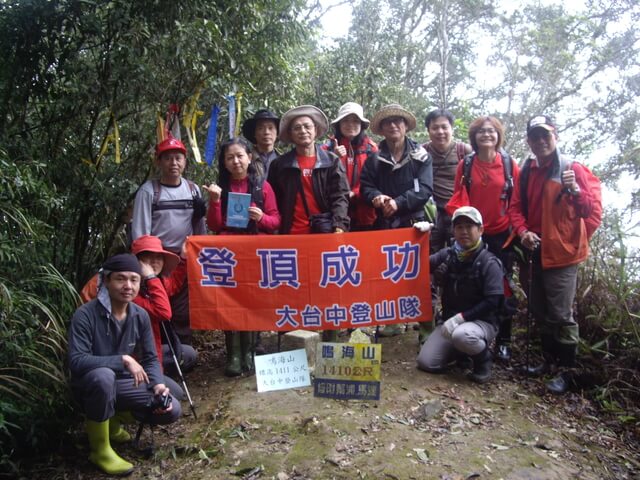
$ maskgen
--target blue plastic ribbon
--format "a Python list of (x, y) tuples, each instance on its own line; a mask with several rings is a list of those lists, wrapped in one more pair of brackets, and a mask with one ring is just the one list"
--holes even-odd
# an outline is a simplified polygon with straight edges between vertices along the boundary
[(205, 145), (205, 160), (208, 165), (211, 166), (215, 157), (217, 134), (217, 128), (218, 120), (220, 112), (220, 108), (216, 103), (212, 108), (207, 137)]

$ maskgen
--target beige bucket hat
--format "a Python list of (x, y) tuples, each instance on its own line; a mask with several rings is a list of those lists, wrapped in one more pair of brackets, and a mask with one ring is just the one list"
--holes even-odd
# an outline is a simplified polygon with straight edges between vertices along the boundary
[(390, 104), (384, 106), (376, 112), (371, 122), (371, 131), (375, 134), (382, 135), (381, 126), (381, 122), (387, 118), (396, 117), (400, 117), (404, 118), (407, 125), (407, 132), (414, 130), (416, 127), (416, 119), (414, 115), (398, 104)]
[(302, 105), (288, 110), (282, 117), (280, 121), (279, 138), (283, 143), (292, 143), (289, 133), (289, 127), (291, 122), (296, 118), (302, 116), (307, 116), (312, 119), (316, 127), (316, 139), (325, 135), (329, 128), (329, 123), (325, 114), (317, 107), (310, 105)]

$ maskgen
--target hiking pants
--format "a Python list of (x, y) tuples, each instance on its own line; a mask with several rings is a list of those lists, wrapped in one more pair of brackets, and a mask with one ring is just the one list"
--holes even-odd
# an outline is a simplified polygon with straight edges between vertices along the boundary
[(461, 323), (454, 331), (450, 340), (442, 336), (442, 325), (437, 326), (424, 343), (417, 358), (418, 368), (432, 372), (444, 370), (450, 362), (454, 361), (458, 353), (463, 353), (470, 356), (476, 355), (484, 351), (491, 344), (497, 333), (497, 329), (490, 323), (479, 320)]
[(134, 417), (139, 421), (151, 424), (169, 424), (175, 422), (181, 415), (181, 408), (180, 403), (174, 396), (172, 400), (172, 411), (161, 414), (154, 414), (146, 407), (155, 394), (148, 384), (140, 384), (136, 388), (132, 378), (116, 378), (115, 372), (109, 368), (101, 367), (88, 371), (80, 380), (72, 380), (72, 389), (75, 397), (82, 407), (89, 420), (102, 422), (114, 416), (116, 410), (123, 411), (131, 411)]

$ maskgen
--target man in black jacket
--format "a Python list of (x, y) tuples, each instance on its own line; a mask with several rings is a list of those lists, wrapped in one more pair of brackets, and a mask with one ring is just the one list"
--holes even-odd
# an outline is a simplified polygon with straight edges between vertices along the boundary
[(122, 412), (129, 411), (137, 420), (155, 424), (168, 424), (177, 420), (181, 413), (180, 404), (170, 393), (164, 382), (154, 343), (149, 317), (145, 310), (133, 303), (140, 287), (141, 271), (137, 258), (129, 254), (121, 254), (110, 258), (103, 264), (102, 279), (106, 288), (100, 289), (97, 298), (81, 306), (72, 317), (69, 329), (69, 364), (71, 372), (71, 385), (73, 393), (86, 415), (86, 430), (89, 438), (90, 452), (89, 460), (109, 475), (127, 474), (133, 470), (133, 465), (120, 457), (111, 447), (111, 441), (118, 442), (129, 440), (130, 436), (121, 426)]
[(435, 277), (439, 279), (443, 289), (442, 302), (442, 318), (446, 320), (435, 328), (424, 344), (417, 358), (418, 368), (433, 373), (444, 371), (450, 362), (460, 354), (470, 356), (473, 361), (473, 369), (469, 376), (472, 381), (485, 384), (491, 377), (492, 358), (489, 346), (497, 334), (499, 323), (498, 311), (504, 299), (503, 269), (500, 261), (488, 251), (482, 241), (483, 224), (480, 212), (472, 206), (457, 208), (452, 217), (455, 244), (430, 256), (430, 266)]

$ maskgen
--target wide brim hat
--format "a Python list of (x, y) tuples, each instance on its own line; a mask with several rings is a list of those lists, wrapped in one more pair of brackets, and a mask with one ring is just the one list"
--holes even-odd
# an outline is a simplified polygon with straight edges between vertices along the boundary
[(337, 117), (331, 122), (331, 125), (334, 126), (340, 122), (344, 118), (352, 114), (356, 115), (362, 123), (364, 129), (368, 128), (370, 123), (368, 119), (364, 117), (363, 107), (357, 103), (353, 102), (348, 102), (343, 105), (339, 109)]
[(257, 143), (255, 135), (255, 131), (257, 124), (258, 120), (270, 120), (274, 122), (276, 126), (276, 129), (279, 129), (280, 119), (276, 114), (269, 110), (265, 109), (261, 109), (256, 112), (252, 118), (246, 119), (242, 126), (242, 133), (244, 137), (250, 141), (254, 145)]
[(173, 253), (164, 249), (162, 245), (161, 241), (158, 237), (150, 235), (143, 235), (132, 242), (131, 249), (131, 253), (136, 256), (143, 252), (159, 253), (163, 255), (164, 259), (163, 271), (160, 273), (164, 276), (169, 275), (176, 267), (180, 261), (180, 257)]
[(302, 105), (289, 110), (281, 117), (279, 132), (279, 139), (285, 143), (292, 143), (289, 133), (289, 124), (296, 118), (303, 116), (309, 116), (313, 121), (316, 128), (316, 140), (326, 134), (329, 128), (329, 121), (325, 114), (317, 107), (310, 105)]
[(376, 112), (371, 122), (371, 130), (374, 134), (383, 135), (381, 128), (381, 122), (387, 118), (396, 117), (401, 117), (405, 120), (407, 127), (407, 132), (414, 130), (417, 124), (415, 116), (398, 104), (391, 104), (384, 106)]

